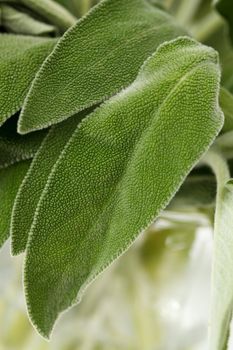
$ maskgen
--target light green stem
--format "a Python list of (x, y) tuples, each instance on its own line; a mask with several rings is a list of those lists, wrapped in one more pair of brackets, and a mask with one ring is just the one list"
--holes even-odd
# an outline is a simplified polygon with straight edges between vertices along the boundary
[(198, 41), (205, 42), (211, 35), (213, 33), (217, 30), (223, 25), (223, 21), (221, 17), (215, 13), (213, 12), (208, 15), (204, 17), (201, 21), (198, 22), (190, 28), (190, 30), (192, 34)]
[(202, 164), (203, 163), (209, 166), (213, 171), (216, 177), (217, 181), (217, 201), (218, 203), (218, 198), (221, 194), (223, 188), (226, 183), (230, 178), (230, 174), (227, 162), (225, 158), (217, 147), (212, 147), (207, 153), (202, 160)]
[(192, 20), (200, 4), (201, 0), (193, 0), (191, 1), (183, 0), (181, 3), (179, 8), (176, 14), (176, 16), (179, 22), (184, 25), (188, 25)]

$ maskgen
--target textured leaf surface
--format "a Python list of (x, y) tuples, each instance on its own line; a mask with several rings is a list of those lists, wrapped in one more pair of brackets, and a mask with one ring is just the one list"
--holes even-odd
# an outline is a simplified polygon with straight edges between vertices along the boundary
[(0, 5), (1, 17), (1, 25), (6, 29), (11, 32), (20, 34), (31, 35), (42, 35), (57, 31), (55, 30), (57, 29), (53, 26), (39, 21), (35, 19), (27, 14), (20, 11), (10, 6), (4, 4)]
[(9, 167), (5, 169), (0, 169), (0, 247), (9, 236), (11, 215), (12, 209), (16, 194), (21, 183), (29, 167), (30, 161), (25, 161), (27, 162), (22, 162)]
[(12, 243), (12, 251), (14, 255), (19, 253), (25, 250), (29, 232), (34, 216), (36, 208), (43, 190), (46, 184), (49, 175), (54, 165), (67, 142), (76, 128), (80, 120), (84, 115), (83, 111), (80, 115), (75, 116), (52, 128), (32, 162), (30, 169), (21, 186), (16, 199), (12, 217), (11, 231)]
[(85, 289), (91, 281), (127, 248), (139, 234), (152, 222), (171, 199), (190, 170), (210, 144), (222, 126), (223, 120), (217, 104), (218, 98), (219, 70), (215, 51), (187, 38), (182, 38), (161, 46), (157, 52), (144, 65), (134, 83), (104, 104), (81, 122), (55, 166), (40, 200), (30, 234), (29, 243), (26, 250), (25, 283), (27, 301), (30, 317), (41, 334), (48, 336), (59, 313), (79, 300)]
[(64, 36), (59, 42), (54, 52), (44, 64), (33, 83), (24, 105), (19, 123), (19, 132), (23, 133), (42, 128), (65, 119), (79, 111), (99, 102), (117, 92), (123, 87), (128, 86), (136, 77), (138, 71), (145, 59), (155, 51), (158, 45), (183, 33), (172, 21), (171, 17), (154, 7), (144, 0), (104, 0), (91, 11), (70, 30)]
[(17, 122), (17, 115), (16, 115), (5, 123), (0, 129), (0, 168), (6, 167), (20, 161), (32, 158), (35, 154), (40, 146), (41, 143), (47, 132), (47, 130), (37, 132), (22, 136), (22, 135), (17, 134), (16, 130)]
[(42, 38), (38, 38), (27, 36), (4, 34), (0, 34), (0, 92), (1, 90), (0, 99), (0, 126), (8, 118), (21, 108), (22, 105), (30, 85), (37, 71), (46, 57), (52, 49), (56, 41), (55, 39)]

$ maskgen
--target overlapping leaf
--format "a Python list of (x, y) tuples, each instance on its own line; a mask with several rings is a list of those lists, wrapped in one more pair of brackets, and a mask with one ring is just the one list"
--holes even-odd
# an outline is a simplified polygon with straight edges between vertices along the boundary
[(31, 230), (26, 256), (25, 275), (25, 284), (27, 301), (30, 317), (41, 334), (48, 336), (59, 313), (78, 301), (91, 281), (127, 248), (137, 236), (143, 230), (154, 220), (171, 199), (192, 167), (211, 143), (223, 124), (223, 119), (218, 106), (219, 70), (215, 51), (187, 38), (181, 38), (161, 46), (158, 50), (144, 65), (134, 83), (101, 106), (80, 124), (53, 169), (39, 203)]
[(5, 169), (0, 169), (0, 247), (8, 237), (10, 232), (10, 228), (11, 214), (16, 194), (21, 183), (29, 167), (30, 161), (25, 161), (27, 162), (22, 162), (9, 167)]
[(46, 130), (41, 131), (22, 136), (22, 135), (17, 134), (16, 130), (17, 120), (17, 115), (6, 122), (0, 129), (0, 168), (3, 168), (23, 160), (30, 159), (34, 156), (40, 146), (41, 143), (47, 132)]
[(33, 35), (40, 35), (52, 33), (56, 31), (55, 27), (46, 23), (41, 22), (35, 19), (26, 13), (23, 12), (5, 4), (0, 4), (1, 18), (1, 25), (6, 29), (11, 32), (20, 34)]
[(25, 133), (34, 130), (43, 128), (63, 120), (86, 107), (93, 105), (114, 94), (122, 88), (129, 85), (135, 78), (139, 68), (147, 57), (154, 52), (159, 44), (176, 37), (184, 32), (173, 21), (170, 16), (143, 0), (103, 0), (70, 30), (60, 40), (53, 53), (43, 65), (39, 73), (33, 83), (23, 108), (19, 123), (19, 133)]
[(6, 34), (0, 34), (0, 92), (1, 90), (0, 99), (0, 126), (8, 118), (21, 108), (25, 97), (31, 83), (34, 78), (37, 71), (46, 57), (52, 49), (56, 41), (55, 39), (41, 38), (26, 36)]
[(71, 26), (76, 23), (76, 17), (75, 17), (68, 11), (62, 6), (52, 0), (19, 0), (20, 3), (28, 7), (36, 13), (47, 19), (49, 22), (55, 25), (63, 31), (65, 31)]
[(11, 231), (12, 243), (12, 250), (13, 254), (17, 254), (25, 250), (31, 225), (33, 221), (35, 211), (39, 201), (42, 192), (46, 184), (49, 175), (60, 154), (77, 126), (80, 120), (85, 114), (83, 111), (79, 115), (72, 117), (68, 120), (56, 126), (51, 130), (41, 146), (32, 163), (29, 171), (23, 182), (16, 199), (12, 217)]

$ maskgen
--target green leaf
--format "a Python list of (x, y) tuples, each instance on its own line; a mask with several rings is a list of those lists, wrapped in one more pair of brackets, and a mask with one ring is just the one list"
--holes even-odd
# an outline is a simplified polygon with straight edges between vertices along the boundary
[(22, 135), (17, 134), (16, 130), (17, 122), (17, 115), (14, 117), (7, 121), (0, 129), (0, 169), (8, 166), (20, 161), (32, 158), (35, 154), (40, 146), (41, 143), (47, 132), (47, 130), (37, 132), (22, 136)]
[(230, 177), (228, 165), (218, 148), (214, 147), (206, 155), (204, 160), (213, 170), (217, 179), (217, 199), (215, 216), (214, 231), (213, 264), (212, 270), (211, 309), (209, 344), (209, 350), (226, 350), (229, 336), (229, 329), (232, 316), (233, 306), (233, 282), (232, 278), (233, 268), (233, 257), (232, 253), (233, 249), (232, 226), (232, 214), (231, 216), (233, 201), (233, 180), (229, 180)]
[(77, 20), (77, 18), (75, 17), (68, 11), (62, 6), (52, 0), (19, 0), (19, 2), (26, 6), (49, 21), (51, 23), (57, 26), (61, 31), (65, 31), (71, 26), (75, 24)]
[(229, 329), (233, 311), (233, 278), (232, 280), (233, 272), (233, 237), (232, 233), (233, 231), (232, 218), (233, 196), (233, 179), (228, 181), (222, 191), (221, 198), (218, 209), (214, 237), (215, 242), (214, 245), (214, 259), (213, 272), (212, 295), (212, 314), (210, 326), (211, 331), (210, 342), (210, 350), (225, 350), (229, 335)]
[(54, 167), (41, 197), (32, 226), (26, 252), (25, 273), (25, 288), (29, 313), (32, 321), (42, 335), (48, 337), (55, 321), (60, 313), (79, 300), (87, 287), (97, 276), (129, 247), (141, 231), (150, 225), (170, 201), (193, 166), (210, 145), (223, 124), (223, 116), (218, 107), (219, 73), (218, 59), (215, 51), (188, 38), (181, 38), (161, 45), (156, 53), (145, 63), (134, 83), (114, 97), (109, 100), (81, 122)]
[(9, 236), (11, 215), (12, 209), (16, 194), (21, 183), (28, 169), (30, 162), (26, 161), (14, 165), (9, 167), (5, 169), (0, 169), (0, 199), (1, 197), (0, 204), (0, 248), (2, 245)]
[(216, 7), (220, 13), (227, 21), (229, 26), (229, 30), (231, 38), (232, 41), (233, 39), (233, 4), (232, 0), (214, 0), (214, 5), (215, 3)]
[(12, 247), (12, 251), (13, 255), (18, 254), (25, 250), (31, 225), (33, 221), (35, 211), (39, 201), (42, 192), (46, 184), (49, 175), (60, 154), (77, 126), (80, 120), (85, 115), (83, 112), (79, 115), (75, 116), (52, 128), (42, 144), (32, 163), (29, 171), (23, 182), (17, 195), (13, 211), (11, 227)]
[(35, 35), (40, 35), (52, 33), (56, 31), (56, 28), (53, 26), (39, 21), (35, 19), (27, 14), (20, 11), (10, 6), (2, 4), (4, 5), (0, 5), (1, 17), (1, 25), (6, 29), (11, 32), (20, 34)]
[(18, 128), (20, 133), (26, 133), (30, 131), (43, 128), (66, 119), (77, 112), (106, 99), (128, 85), (134, 80), (141, 65), (156, 49), (158, 45), (183, 33), (173, 22), (172, 18), (143, 0), (104, 0), (91, 11), (70, 30), (64, 36), (59, 42), (54, 51), (43, 65), (33, 83), (24, 105), (20, 118)]
[(27, 36), (4, 34), (0, 34), (0, 53), (1, 51), (0, 62), (0, 125), (2, 125), (5, 121), (7, 119), (20, 109), (22, 105), (30, 85), (35, 76), (36, 73), (42, 63), (52, 49), (56, 41), (55, 39), (42, 38), (38, 38)]

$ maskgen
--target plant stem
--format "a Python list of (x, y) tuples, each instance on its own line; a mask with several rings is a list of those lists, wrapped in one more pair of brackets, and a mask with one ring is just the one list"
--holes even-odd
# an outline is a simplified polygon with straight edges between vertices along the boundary
[(216, 13), (212, 12), (194, 25), (192, 26), (190, 30), (193, 35), (198, 41), (205, 42), (211, 35), (213, 33), (219, 29), (223, 24), (222, 18), (218, 15)]
[(76, 23), (76, 18), (67, 10), (62, 6), (55, 2), (51, 0), (20, 0), (22, 4), (39, 14), (58, 27), (61, 31), (65, 31), (71, 26)]
[(189, 1), (185, 0), (183, 1), (182, 1), (176, 14), (176, 16), (178, 20), (181, 24), (185, 25), (189, 24), (192, 20), (200, 4), (201, 0), (195, 0)]
[(212, 169), (215, 174), (217, 181), (217, 200), (220, 195), (224, 186), (226, 183), (230, 178), (230, 174), (227, 162), (225, 158), (217, 147), (212, 147), (203, 158), (202, 162), (209, 166)]

